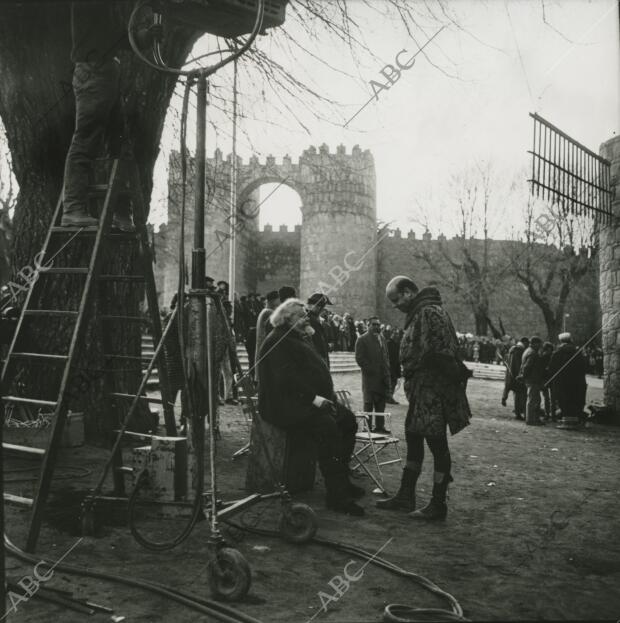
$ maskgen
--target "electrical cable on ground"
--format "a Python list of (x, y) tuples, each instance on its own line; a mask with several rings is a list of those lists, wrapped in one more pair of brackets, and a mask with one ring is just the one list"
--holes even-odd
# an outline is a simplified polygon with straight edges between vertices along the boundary
[(227, 623), (261, 623), (259, 620), (233, 608), (215, 601), (201, 599), (160, 583), (92, 570), (86, 567), (64, 563), (54, 563), (37, 556), (28, 554), (13, 544), (5, 534), (4, 538), (6, 552), (11, 556), (25, 562), (36, 564), (43, 562), (68, 574), (114, 582), (149, 591), (163, 597), (177, 602), (205, 615), (210, 615), (213, 619)]
[[(401, 604), (390, 604), (385, 608), (384, 621), (396, 623), (415, 623), (425, 621), (469, 621), (464, 617), (462, 608), (455, 598), (426, 577), (409, 571), (381, 557), (375, 555), (361, 548), (336, 541), (314, 537), (311, 542), (353, 555), (394, 573), (411, 579), (432, 593), (448, 601), (452, 610), (432, 608), (416, 608), (412, 606)], [(224, 520), (227, 524), (239, 530), (270, 537), (281, 537), (279, 532), (253, 527), (244, 526), (230, 520)]]

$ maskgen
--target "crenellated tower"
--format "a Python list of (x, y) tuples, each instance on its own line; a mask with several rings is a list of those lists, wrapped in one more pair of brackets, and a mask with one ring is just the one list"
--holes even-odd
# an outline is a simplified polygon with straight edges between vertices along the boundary
[[(312, 147), (305, 150), (295, 164), (287, 154), (280, 162), (268, 155), (263, 163), (254, 155), (246, 162), (237, 158), (237, 216), (238, 222), (236, 275), (237, 291), (241, 293), (256, 289), (253, 275), (259, 208), (258, 189), (263, 183), (286, 184), (299, 194), (302, 204), (299, 294), (304, 299), (317, 290), (325, 292), (334, 303), (333, 308), (336, 312), (350, 311), (358, 317), (365, 317), (375, 312), (376, 256), (376, 187), (374, 161), (369, 151), (363, 151), (356, 145), (349, 155), (341, 144), (332, 154), (325, 143), (318, 148)], [(230, 194), (232, 160), (223, 158), (219, 148), (212, 158), (207, 158), (206, 221), (205, 241), (207, 258), (207, 274), (224, 279), (228, 271)], [(175, 152), (170, 157), (168, 225), (161, 228), (167, 238), (164, 245), (170, 249), (178, 244), (180, 192), (180, 154)], [(188, 185), (186, 203), (185, 247), (192, 249), (193, 215), (193, 158), (188, 158)], [(175, 288), (178, 262), (171, 257), (165, 259), (163, 283), (158, 284), (163, 291), (162, 304), (166, 305)]]

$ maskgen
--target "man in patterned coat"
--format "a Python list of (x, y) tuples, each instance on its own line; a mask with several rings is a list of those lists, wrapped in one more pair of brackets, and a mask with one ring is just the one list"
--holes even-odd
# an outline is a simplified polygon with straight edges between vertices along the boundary
[[(405, 391), (409, 404), (405, 425), (407, 448), (407, 459), (398, 493), (393, 497), (376, 502), (379, 508), (409, 511), (412, 518), (427, 520), (444, 520), (447, 514), (446, 495), (448, 484), (451, 480), (451, 461), (446, 428), (454, 435), (468, 425), (471, 415), (465, 392), (465, 388), (469, 372), (458, 356), (458, 341), (451, 319), (443, 307), (439, 291), (433, 287), (419, 289), (409, 277), (396, 276), (386, 286), (386, 296), (396, 308), (407, 315), (400, 350), (400, 360), (402, 365)], [(424, 509), (415, 510), (415, 486), (423, 464), (425, 439), (433, 455), (434, 473), (432, 499)]]

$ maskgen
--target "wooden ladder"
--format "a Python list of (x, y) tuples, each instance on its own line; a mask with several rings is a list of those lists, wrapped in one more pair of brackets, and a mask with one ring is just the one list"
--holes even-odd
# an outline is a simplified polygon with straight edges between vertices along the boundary
[[(98, 290), (104, 282), (134, 282), (144, 284), (152, 334), (156, 344), (161, 340), (161, 325), (146, 222), (137, 168), (133, 160), (109, 160), (109, 176), (106, 184), (94, 184), (89, 187), (89, 196), (103, 200), (97, 227), (61, 227), (62, 195), (58, 202), (43, 247), (37, 276), (29, 290), (3, 367), (1, 381), (2, 415), (7, 405), (46, 410), (51, 414), (50, 435), (45, 449), (3, 443), (3, 454), (9, 452), (42, 461), (34, 497), (28, 498), (4, 493), (5, 501), (31, 508), (31, 514), (25, 551), (35, 552), (61, 442), (71, 396), (68, 389), (77, 372), (76, 361), (84, 342), (89, 319), (94, 311), (95, 299), (101, 300), (102, 292)], [(121, 411), (129, 404), (132, 410), (141, 401), (162, 404), (167, 436), (177, 435), (165, 360), (161, 355), (157, 362), (161, 399), (152, 399), (143, 394), (114, 392), (114, 372), (109, 365), (104, 365), (104, 386), (106, 390), (106, 404)], [(23, 368), (28, 362), (63, 367), (55, 400), (19, 395), (19, 390), (8, 390), (15, 378), (17, 361)], [(44, 275), (67, 275), (83, 277), (78, 310), (34, 308), (39, 297), (34, 294), (45, 282)], [(40, 319), (60, 318), (71, 335), (68, 353), (23, 352), (27, 329)], [(136, 247), (140, 274), (123, 275), (105, 274), (103, 263), (105, 243), (120, 237)], [(67, 239), (93, 242), (87, 267), (49, 267), (50, 247)], [(102, 322), (139, 323), (149, 322), (143, 317), (103, 314), (99, 312), (96, 319), (100, 327), (105, 360), (135, 360), (144, 358), (110, 353), (111, 332)], [(130, 197), (136, 232), (119, 232), (112, 229), (113, 209), (122, 194)], [(122, 468), (122, 449), (118, 448), (113, 458), (115, 491), (118, 496), (124, 494), (124, 476), (128, 471)], [(48, 397), (56, 395), (53, 389)]]

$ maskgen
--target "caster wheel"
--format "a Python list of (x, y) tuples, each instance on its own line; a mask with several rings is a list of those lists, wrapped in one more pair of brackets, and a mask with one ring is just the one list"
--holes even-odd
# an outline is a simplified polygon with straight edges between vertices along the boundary
[(81, 536), (95, 536), (95, 515), (93, 509), (84, 511), (80, 518), (80, 530)]
[(228, 601), (236, 601), (242, 598), (248, 593), (251, 583), (251, 571), (248, 562), (238, 550), (232, 548), (224, 547), (217, 551), (216, 558), (208, 563), (207, 570), (211, 594), (213, 598)]
[(283, 537), (290, 542), (297, 543), (304, 543), (310, 541), (316, 533), (318, 525), (318, 521), (315, 513), (311, 507), (305, 504), (299, 503), (293, 503), (288, 511), (284, 511), (280, 519), (279, 529)]

